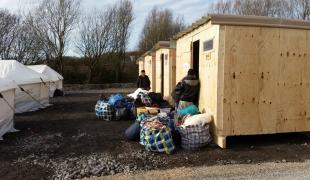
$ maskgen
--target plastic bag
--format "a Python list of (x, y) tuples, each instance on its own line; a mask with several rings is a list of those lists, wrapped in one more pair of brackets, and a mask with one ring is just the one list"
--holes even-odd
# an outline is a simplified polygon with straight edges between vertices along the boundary
[(112, 106), (116, 106), (114, 105), (121, 103), (124, 99), (124, 97), (122, 95), (118, 94), (114, 95), (112, 95), (109, 99), (108, 103)]

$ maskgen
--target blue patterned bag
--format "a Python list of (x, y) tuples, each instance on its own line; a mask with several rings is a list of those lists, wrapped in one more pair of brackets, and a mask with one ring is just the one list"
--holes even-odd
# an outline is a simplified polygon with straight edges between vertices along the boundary
[(122, 95), (118, 94), (114, 95), (112, 95), (109, 99), (108, 103), (112, 106), (117, 106), (115, 105), (120, 106), (120, 102), (122, 105), (122, 101), (124, 101), (124, 97)]
[(105, 102), (106, 101), (99, 100), (95, 106), (95, 110), (97, 118), (102, 119), (108, 121), (112, 121), (113, 119), (114, 112), (113, 108), (110, 104)]
[[(140, 144), (144, 145), (146, 150), (156, 152), (164, 152), (167, 154), (171, 154), (174, 152), (175, 148), (170, 128), (164, 125), (161, 126), (156, 128), (146, 126), (149, 121), (145, 121), (145, 122), (141, 129), (140, 134)], [(161, 122), (156, 122), (159, 123)]]

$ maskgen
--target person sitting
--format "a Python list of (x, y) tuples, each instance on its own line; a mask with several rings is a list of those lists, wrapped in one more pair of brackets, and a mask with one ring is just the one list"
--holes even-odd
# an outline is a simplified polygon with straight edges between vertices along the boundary
[(141, 70), (141, 75), (138, 77), (137, 82), (137, 88), (140, 88), (144, 90), (150, 90), (150, 87), (151, 83), (148, 76), (145, 74), (145, 70)]
[(193, 104), (198, 105), (199, 92), (200, 88), (200, 83), (196, 73), (193, 69), (189, 69), (186, 77), (185, 77), (177, 84), (175, 90), (171, 93), (172, 97), (174, 100), (175, 101), (177, 110), (183, 109)]

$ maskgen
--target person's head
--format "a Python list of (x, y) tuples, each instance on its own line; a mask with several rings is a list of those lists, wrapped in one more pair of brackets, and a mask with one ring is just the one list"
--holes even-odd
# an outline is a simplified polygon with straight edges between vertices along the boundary
[(190, 76), (195, 76), (196, 78), (197, 74), (196, 71), (193, 69), (189, 69), (187, 75)]
[(145, 70), (141, 70), (141, 75), (144, 76), (145, 76)]

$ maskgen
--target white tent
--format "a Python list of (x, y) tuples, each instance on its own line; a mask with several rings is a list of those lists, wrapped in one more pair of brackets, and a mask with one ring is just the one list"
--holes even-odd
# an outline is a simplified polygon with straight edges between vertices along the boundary
[(4, 78), (14, 80), (17, 84), (19, 88), (16, 89), (15, 98), (15, 107), (16, 113), (20, 113), (38, 110), (38, 109), (43, 108), (49, 105), (49, 90), (46, 82), (50, 81), (46, 76), (36, 72), (28, 68), (22, 64), (14, 60), (0, 60), (0, 78)]
[(7, 133), (10, 132), (16, 132), (16, 130), (14, 128), (13, 117), (14, 119), (14, 105), (15, 89), (17, 86), (15, 82), (10, 80), (2, 79), (0, 77), (0, 140), (2, 140), (2, 136)]
[(61, 75), (57, 72), (48, 66), (46, 65), (29, 65), (31, 66), (26, 66), (33, 70), (48, 77), (51, 82), (49, 83), (50, 97), (53, 97), (54, 93), (56, 89), (63, 90), (63, 79), (64, 79), (62, 75)]

